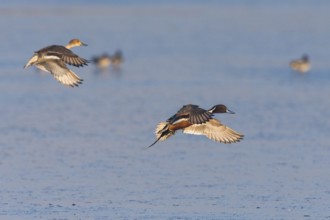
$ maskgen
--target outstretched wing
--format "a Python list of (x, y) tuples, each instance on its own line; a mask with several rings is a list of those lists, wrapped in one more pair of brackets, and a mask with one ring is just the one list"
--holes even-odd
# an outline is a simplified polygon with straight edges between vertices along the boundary
[(211, 139), (218, 142), (226, 143), (230, 143), (239, 142), (245, 136), (233, 130), (225, 125), (221, 124), (221, 122), (216, 119), (211, 119), (207, 122), (202, 124), (194, 124), (188, 127), (183, 129), (183, 132), (189, 134), (200, 135), (204, 135), (210, 139)]
[(57, 80), (64, 85), (73, 87), (76, 86), (77, 86), (82, 83), (83, 80), (76, 75), (73, 71), (69, 70), (63, 62), (64, 61), (58, 60), (49, 60), (46, 62), (38, 63), (36, 66), (41, 69), (44, 69), (51, 73), (54, 77)]
[(83, 67), (81, 66), (87, 65), (88, 61), (85, 59), (80, 57), (68, 49), (63, 46), (57, 45), (53, 45), (44, 48), (36, 52), (36, 53), (40, 54), (44, 54), (45, 58), (52, 59), (60, 59), (66, 63), (67, 64), (72, 65), (78, 67)]
[(190, 112), (189, 119), (187, 120), (193, 124), (202, 124), (208, 122), (211, 118), (212, 120), (212, 114), (209, 112), (201, 108), (197, 107), (198, 108), (193, 108)]
[(81, 67), (85, 65), (87, 66), (88, 65), (88, 61), (86, 59), (82, 58), (77, 55), (73, 53), (71, 54), (62, 54), (62, 55), (61, 59), (66, 63), (70, 65), (76, 66), (77, 67)]
[(204, 123), (208, 121), (212, 118), (212, 113), (201, 108), (200, 108), (196, 105), (189, 104), (184, 106), (174, 115), (167, 120), (169, 123), (173, 123), (176, 121), (178, 121), (183, 118), (188, 119), (189, 122), (193, 124), (200, 124)]

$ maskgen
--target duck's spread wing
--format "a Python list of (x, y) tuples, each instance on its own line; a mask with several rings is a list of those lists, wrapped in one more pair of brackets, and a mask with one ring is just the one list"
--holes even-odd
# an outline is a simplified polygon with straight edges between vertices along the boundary
[(189, 104), (191, 105), (186, 105), (181, 108), (178, 112), (167, 120), (167, 122), (174, 123), (177, 121), (178, 121), (183, 118), (189, 119), (188, 120), (189, 122), (193, 124), (200, 124), (204, 123), (208, 121), (212, 118), (212, 114), (210, 112), (198, 107), (197, 105), (193, 105)]
[(230, 143), (239, 142), (245, 136), (233, 130), (225, 125), (221, 124), (221, 122), (215, 119), (211, 119), (207, 122), (202, 124), (194, 124), (188, 127), (183, 129), (183, 132), (189, 134), (200, 135), (204, 135), (210, 139), (211, 139), (218, 142), (226, 143)]
[(61, 59), (66, 63), (70, 65), (76, 66), (77, 67), (81, 67), (85, 65), (88, 65), (88, 61), (86, 59), (82, 58), (77, 55), (73, 53), (71, 54), (62, 54), (62, 55)]
[(205, 110), (198, 107), (197, 108), (193, 108), (190, 112), (189, 117), (189, 122), (193, 124), (202, 124), (208, 122), (211, 118), (212, 120), (212, 114), (209, 112)]
[(60, 59), (66, 63), (67, 64), (72, 65), (77, 67), (81, 67), (85, 65), (88, 65), (88, 61), (85, 59), (80, 57), (74, 53), (70, 50), (62, 46), (57, 45), (54, 45), (43, 48), (35, 53), (41, 54), (45, 54), (46, 59), (47, 57), (51, 59)]
[(49, 61), (38, 64), (40, 65), (51, 73), (54, 77), (57, 80), (64, 85), (70, 86), (72, 87), (77, 86), (82, 83), (83, 80), (76, 75), (73, 71), (69, 70), (63, 62), (64, 61), (58, 60), (54, 60), (50, 61), (49, 59)]

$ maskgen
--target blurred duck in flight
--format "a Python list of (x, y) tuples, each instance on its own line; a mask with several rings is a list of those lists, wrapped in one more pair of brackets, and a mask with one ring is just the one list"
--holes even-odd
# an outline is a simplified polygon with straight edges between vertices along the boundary
[(243, 139), (244, 135), (237, 132), (223, 124), (218, 120), (212, 117), (214, 113), (226, 113), (235, 114), (231, 111), (223, 104), (213, 106), (210, 110), (205, 110), (196, 105), (188, 104), (190, 105), (184, 105), (176, 114), (171, 117), (165, 122), (160, 122), (157, 127), (155, 132), (156, 136), (156, 141), (149, 146), (150, 147), (157, 143), (159, 140), (161, 141), (165, 140), (174, 135), (176, 131), (181, 129), (183, 133), (197, 135), (203, 135), (214, 141), (218, 142), (227, 143), (233, 143), (238, 142)]
[(77, 39), (72, 39), (66, 46), (58, 45), (54, 45), (48, 46), (37, 51), (34, 54), (24, 67), (25, 68), (34, 65), (39, 69), (51, 73), (55, 79), (59, 81), (61, 84), (72, 87), (77, 86), (82, 83), (83, 80), (77, 76), (74, 72), (69, 69), (66, 64), (72, 65), (78, 67), (82, 67), (89, 62), (85, 59), (80, 57), (71, 51), (70, 49), (74, 47), (81, 46), (88, 46), (84, 43)]
[(291, 69), (300, 73), (306, 73), (310, 70), (311, 66), (309, 58), (307, 55), (303, 55), (302, 58), (291, 61), (290, 64)]

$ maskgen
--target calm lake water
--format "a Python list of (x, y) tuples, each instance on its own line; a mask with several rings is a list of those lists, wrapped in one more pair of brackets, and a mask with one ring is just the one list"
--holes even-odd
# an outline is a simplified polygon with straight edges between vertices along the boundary
[[(67, 5), (61, 0), (57, 4), (13, 1), (4, 3), (0, 8), (0, 54), (0, 98), (1, 102), (0, 127), (0, 219), (241, 219), (330, 219), (330, 146), (329, 141), (330, 119), (330, 60), (330, 3), (325, 1), (254, 1), (246, 2), (216, 1), (162, 1), (86, 2), (73, 2)], [(23, 69), (23, 66), (36, 50), (51, 44), (66, 44), (71, 38), (78, 38), (87, 43), (89, 47), (73, 48), (74, 52), (87, 59), (105, 52), (112, 54), (116, 49), (122, 49), (125, 60), (120, 71), (111, 70), (102, 74), (96, 74), (93, 64), (83, 68), (72, 68), (85, 82), (77, 88), (65, 88), (49, 74), (38, 72), (35, 68)], [(215, 115), (225, 124), (246, 135), (241, 143), (228, 145), (216, 143), (201, 136), (184, 135), (179, 132), (173, 137), (146, 150), (155, 139), (154, 130), (158, 122), (165, 120), (187, 103), (197, 104), (207, 109), (216, 104), (226, 104), (236, 115)], [(310, 74), (300, 75), (291, 71), (288, 66), (289, 61), (298, 57), (307, 52), (313, 62)]]

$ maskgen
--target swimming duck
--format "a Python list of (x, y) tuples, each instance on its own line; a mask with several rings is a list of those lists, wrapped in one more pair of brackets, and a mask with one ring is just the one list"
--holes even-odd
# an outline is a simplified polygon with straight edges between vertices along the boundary
[(174, 135), (176, 131), (182, 129), (183, 133), (190, 134), (199, 135), (203, 135), (214, 141), (218, 142), (227, 143), (233, 143), (238, 142), (243, 139), (244, 135), (241, 134), (224, 125), (218, 120), (212, 117), (214, 113), (226, 113), (235, 114), (231, 111), (223, 104), (213, 106), (211, 109), (207, 110), (201, 108), (197, 105), (189, 104), (183, 106), (176, 114), (171, 117), (165, 122), (160, 122), (156, 128), (155, 135), (156, 133), (156, 141), (149, 146), (150, 147), (157, 143), (159, 140), (161, 141), (165, 140)]
[(107, 70), (110, 66), (111, 64), (115, 69), (119, 69), (122, 62), (123, 62), (123, 58), (122, 53), (120, 50), (117, 50), (112, 56), (105, 53), (100, 56), (96, 56), (92, 57), (92, 60), (99, 70), (103, 72)]
[(100, 56), (96, 56), (92, 57), (92, 60), (95, 65), (96, 65), (99, 70), (103, 72), (107, 70), (110, 65), (112, 64), (112, 60), (111, 56), (107, 55), (109, 54), (104, 53), (104, 54)]
[(89, 62), (85, 59), (80, 57), (71, 51), (70, 49), (77, 46), (88, 46), (84, 43), (77, 39), (72, 39), (66, 46), (54, 45), (48, 46), (37, 51), (34, 54), (24, 67), (25, 68), (34, 65), (39, 69), (52, 74), (54, 78), (64, 85), (73, 87), (81, 84), (83, 80), (77, 76), (74, 72), (69, 69), (66, 64), (72, 65), (78, 67), (82, 67)]
[(123, 56), (121, 50), (117, 50), (112, 57), (112, 63), (115, 68), (118, 68), (121, 64), (123, 61)]
[(294, 60), (290, 62), (290, 67), (294, 70), (301, 73), (305, 73), (309, 71), (311, 67), (310, 61), (308, 56), (307, 55), (303, 55), (301, 59)]

